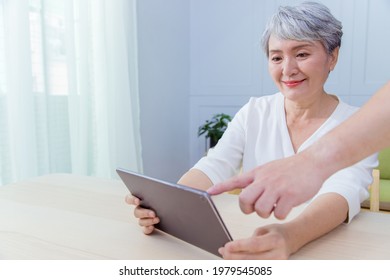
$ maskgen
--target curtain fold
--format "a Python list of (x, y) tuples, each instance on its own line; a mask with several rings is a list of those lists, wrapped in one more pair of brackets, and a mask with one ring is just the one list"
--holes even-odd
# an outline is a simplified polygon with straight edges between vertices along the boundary
[(120, 167), (142, 172), (137, 67), (135, 0), (29, 0), (1, 0), (0, 5), (0, 60), (3, 64), (0, 68), (0, 125), (0, 183), (3, 184), (43, 174), (63, 172), (111, 178), (116, 177), (115, 168)]

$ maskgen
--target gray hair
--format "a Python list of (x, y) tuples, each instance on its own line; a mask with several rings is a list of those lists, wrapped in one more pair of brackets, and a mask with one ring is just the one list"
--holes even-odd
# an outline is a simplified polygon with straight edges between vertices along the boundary
[(305, 2), (294, 7), (288, 6), (281, 6), (268, 23), (262, 37), (262, 47), (268, 57), (269, 47), (268, 45), (270, 36), (272, 35), (280, 39), (302, 41), (320, 41), (328, 53), (332, 53), (334, 49), (341, 46), (341, 38), (343, 34), (341, 22), (335, 18), (327, 7), (319, 3), (311, 2)]

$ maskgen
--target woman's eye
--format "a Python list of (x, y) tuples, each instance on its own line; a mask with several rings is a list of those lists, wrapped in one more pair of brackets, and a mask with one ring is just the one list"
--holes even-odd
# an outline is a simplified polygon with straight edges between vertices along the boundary
[(273, 57), (272, 56), (271, 61), (276, 62), (278, 62), (282, 60), (282, 58), (280, 57)]
[(298, 52), (297, 57), (302, 58), (304, 58), (308, 56), (310, 54), (306, 53), (299, 53)]

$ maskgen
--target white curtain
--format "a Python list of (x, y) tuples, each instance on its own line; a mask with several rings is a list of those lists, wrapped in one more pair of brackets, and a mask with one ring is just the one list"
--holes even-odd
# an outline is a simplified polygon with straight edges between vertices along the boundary
[(50, 173), (70, 173), (111, 178), (116, 177), (115, 168), (120, 167), (142, 172), (141, 149), (139, 127), (139, 108), (138, 99), (135, 0), (0, 0), (0, 183), (3, 184)]

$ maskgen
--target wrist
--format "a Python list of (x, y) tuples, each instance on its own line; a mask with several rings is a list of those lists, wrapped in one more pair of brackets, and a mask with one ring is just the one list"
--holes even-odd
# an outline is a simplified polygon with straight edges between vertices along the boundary
[(304, 236), (304, 232), (300, 232), (301, 226), (296, 223), (297, 222), (293, 220), (284, 224), (283, 223), (284, 228), (286, 247), (288, 256), (292, 255), (301, 249), (307, 242), (304, 241), (302, 237)]

